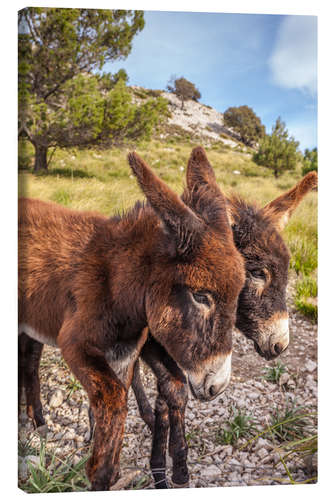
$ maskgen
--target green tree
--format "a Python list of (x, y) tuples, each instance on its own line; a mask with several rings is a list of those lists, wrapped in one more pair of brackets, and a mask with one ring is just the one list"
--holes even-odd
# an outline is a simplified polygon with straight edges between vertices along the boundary
[(132, 96), (123, 79), (119, 79), (118, 81), (106, 96), (105, 100), (103, 130), (102, 128), (101, 140), (104, 145), (116, 144), (120, 144), (126, 139), (149, 138), (152, 133), (169, 113), (167, 100), (161, 97), (153, 98), (148, 99), (139, 105), (133, 103)]
[(302, 169), (302, 174), (305, 175), (309, 172), (313, 170), (317, 172), (318, 170), (318, 153), (317, 148), (313, 148), (312, 150), (306, 149), (305, 149), (303, 158), (302, 159), (303, 166)]
[(273, 170), (274, 175), (276, 178), (281, 175), (284, 171), (293, 170), (296, 166), (298, 155), (298, 150), (299, 142), (294, 139), (289, 133), (285, 125), (279, 117), (272, 129), (272, 135), (266, 135), (260, 140), (258, 152), (254, 154), (253, 159), (258, 165), (264, 166)]
[(229, 107), (224, 114), (224, 124), (228, 127), (232, 128), (240, 137), (242, 142), (249, 146), (255, 145), (265, 134), (265, 126), (262, 124), (260, 119), (248, 105), (244, 105), (237, 107)]
[(144, 28), (143, 11), (78, 9), (41, 8), (24, 8), (19, 14), (19, 135), (26, 136), (33, 145), (35, 150), (34, 171), (47, 168), (47, 151), (52, 146), (65, 146), (74, 140), (73, 144), (85, 144), (97, 138), (103, 119), (104, 106), (98, 91), (98, 84), (96, 77), (88, 76), (94, 70), (100, 70), (106, 62), (126, 58), (131, 51), (133, 37)]
[(198, 101), (201, 97), (200, 91), (196, 88), (194, 84), (183, 77), (177, 78), (174, 76), (172, 76), (169, 81), (167, 86), (167, 90), (177, 95), (181, 99), (182, 105), (182, 110), (184, 107), (184, 102), (187, 100), (191, 100)]
[(120, 69), (117, 73), (113, 74), (109, 73), (104, 73), (98, 76), (102, 91), (109, 91), (114, 88), (114, 87), (120, 79), (121, 80), (126, 83), (128, 82), (128, 76), (125, 70), (124, 69)]

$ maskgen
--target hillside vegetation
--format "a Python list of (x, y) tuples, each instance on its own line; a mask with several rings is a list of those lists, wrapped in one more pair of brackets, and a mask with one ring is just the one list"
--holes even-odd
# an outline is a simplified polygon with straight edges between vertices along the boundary
[[(80, 210), (95, 210), (108, 216), (129, 209), (137, 199), (144, 199), (128, 165), (126, 157), (129, 148), (115, 148), (107, 150), (73, 148), (73, 149), (56, 149), (47, 173), (32, 174), (30, 169), (21, 170), (19, 176), (19, 195), (53, 201), (65, 206)], [(233, 148), (220, 142), (212, 142), (205, 145), (209, 159), (215, 171), (219, 185), (226, 194), (234, 191), (249, 201), (255, 202), (262, 206), (293, 186), (302, 176), (300, 164), (295, 171), (285, 173), (276, 180), (270, 171), (253, 163), (251, 154), (239, 147)], [(297, 209), (284, 232), (284, 236), (291, 252), (291, 273), (295, 281), (295, 306), (316, 321), (317, 315), (317, 287), (316, 283), (317, 261), (317, 193), (310, 193)], [(135, 148), (161, 178), (180, 194), (184, 186), (186, 164), (193, 146), (199, 144), (184, 138), (181, 134), (177, 136), (170, 135), (163, 140), (154, 140), (137, 144)], [(33, 152), (28, 146), (26, 153), (33, 165)]]

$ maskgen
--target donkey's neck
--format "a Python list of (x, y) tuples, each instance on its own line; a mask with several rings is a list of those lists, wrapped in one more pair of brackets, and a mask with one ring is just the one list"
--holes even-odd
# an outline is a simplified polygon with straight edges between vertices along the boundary
[(145, 304), (145, 298), (151, 275), (152, 269), (157, 260), (156, 250), (163, 234), (159, 221), (152, 209), (140, 204), (122, 217), (116, 216), (106, 221), (95, 228), (95, 232), (81, 257), (82, 267), (81, 271), (87, 275), (87, 279), (92, 283), (98, 283), (94, 292), (96, 308), (99, 310), (105, 303), (110, 315), (112, 330), (119, 332), (123, 340), (130, 338), (145, 327), (147, 323)]

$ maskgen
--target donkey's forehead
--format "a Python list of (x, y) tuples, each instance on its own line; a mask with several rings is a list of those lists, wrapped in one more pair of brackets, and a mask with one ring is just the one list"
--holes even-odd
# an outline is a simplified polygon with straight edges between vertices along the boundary
[(262, 231), (261, 235), (257, 239), (257, 244), (262, 251), (272, 258), (276, 258), (283, 261), (288, 261), (289, 257), (289, 252), (283, 239), (276, 229), (272, 227), (268, 227), (266, 231)]
[(179, 267), (184, 283), (195, 288), (205, 288), (218, 291), (225, 288), (226, 283), (230, 284), (234, 283), (237, 288), (237, 282), (241, 285), (244, 279), (244, 262), (243, 258), (235, 248), (232, 241), (228, 242), (212, 238), (204, 238), (201, 245), (194, 258), (189, 264)]
[(242, 253), (245, 258), (245, 262), (253, 261), (257, 262), (266, 267), (271, 268), (276, 268), (281, 271), (283, 267), (288, 268), (290, 254), (281, 236), (274, 230), (271, 232), (265, 232), (261, 234), (259, 233), (257, 238), (252, 240), (246, 247), (242, 249)]

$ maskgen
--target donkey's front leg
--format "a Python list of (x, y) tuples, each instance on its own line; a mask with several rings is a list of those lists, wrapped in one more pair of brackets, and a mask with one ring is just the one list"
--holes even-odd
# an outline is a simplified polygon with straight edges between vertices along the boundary
[(155, 404), (155, 422), (153, 436), (150, 464), (151, 469), (154, 479), (156, 489), (164, 489), (168, 488), (166, 476), (166, 450), (169, 427), (168, 408), (164, 399), (158, 394)]
[[(185, 411), (188, 395), (186, 379), (183, 373), (175, 362), (159, 344), (154, 339), (150, 338), (144, 346), (141, 354), (145, 362), (150, 366), (158, 380), (158, 390), (159, 394), (156, 402), (155, 413), (155, 423), (151, 459), (151, 467), (155, 481), (155, 486), (159, 488), (167, 486), (166, 480), (162, 481), (163, 465), (165, 468), (165, 456), (166, 450), (168, 429), (170, 424), (169, 452), (173, 462), (173, 473), (172, 480), (175, 487), (187, 487), (189, 480), (189, 476), (187, 466), (187, 456), (188, 448), (185, 436)], [(160, 469), (158, 476), (153, 473)]]
[(127, 413), (127, 391), (108, 364), (102, 349), (86, 340), (80, 334), (75, 326), (67, 325), (61, 331), (58, 338), (58, 342), (65, 360), (88, 394), (92, 411), (96, 424), (92, 454), (86, 466), (87, 475), (92, 485), (92, 490), (108, 490), (117, 480), (119, 476), (119, 458), (124, 431), (125, 421)]
[[(138, 358), (142, 348), (147, 339), (148, 333), (148, 329), (146, 326), (142, 331), (137, 341), (135, 349), (131, 353), (127, 361), (121, 369), (116, 372), (117, 377), (121, 380), (127, 391), (131, 384), (135, 393), (139, 407), (141, 416), (147, 406), (147, 413), (145, 414), (149, 418), (150, 416), (151, 432), (153, 432), (154, 415), (145, 394), (140, 377), (140, 367)], [(89, 417), (89, 434), (88, 441), (92, 440), (95, 426), (95, 422), (93, 412), (91, 407), (89, 407), (88, 415)], [(148, 422), (144, 419), (146, 423)]]
[[(154, 414), (144, 390), (140, 375), (140, 367), (139, 360), (137, 360), (134, 367), (132, 384), (132, 388), (136, 398), (139, 410), (140, 415), (149, 428), (153, 436), (155, 424), (155, 418)], [(88, 415), (89, 419), (89, 434), (87, 440), (88, 442), (92, 441), (95, 424), (93, 413), (91, 407), (89, 407)]]
[(172, 480), (174, 487), (189, 487), (189, 475), (187, 465), (188, 446), (185, 435), (185, 411), (187, 399), (187, 384), (178, 385), (178, 384), (174, 389), (171, 402), (169, 398), (169, 422), (170, 426), (169, 447), (169, 453), (173, 461), (173, 469)]
[(164, 358), (164, 363), (168, 370), (168, 376), (161, 377), (158, 383), (160, 396), (165, 400), (168, 407), (169, 423), (170, 428), (169, 437), (169, 453), (173, 462), (173, 467), (172, 482), (174, 487), (188, 487), (189, 483), (189, 475), (187, 465), (188, 446), (185, 435), (185, 413), (188, 397), (188, 388), (185, 377), (183, 373), (172, 359)]

